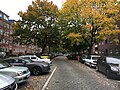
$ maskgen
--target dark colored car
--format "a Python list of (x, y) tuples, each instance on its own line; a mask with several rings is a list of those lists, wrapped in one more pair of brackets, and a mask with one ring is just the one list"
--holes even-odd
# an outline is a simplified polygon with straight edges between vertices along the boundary
[(81, 59), (81, 55), (79, 54), (70, 54), (67, 56), (68, 60), (76, 60), (80, 61)]
[(96, 70), (101, 72), (105, 74), (107, 77), (107, 78), (120, 79), (120, 59), (109, 57), (105, 57), (104, 56), (100, 57), (97, 61), (97, 63)]
[(39, 62), (33, 62), (32, 60), (28, 59), (24, 59), (17, 57), (10, 57), (12, 58), (8, 58), (4, 60), (11, 64), (17, 66), (23, 66), (28, 67), (31, 73), (31, 74), (35, 75), (39, 75), (45, 73), (45, 72), (49, 72), (50, 68), (50, 65), (48, 63), (42, 62), (37, 63)]

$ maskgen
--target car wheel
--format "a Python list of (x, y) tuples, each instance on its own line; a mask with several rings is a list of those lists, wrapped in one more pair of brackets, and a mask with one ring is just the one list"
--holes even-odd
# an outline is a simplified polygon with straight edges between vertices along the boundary
[(108, 69), (107, 68), (106, 73), (107, 78), (110, 78), (110, 74)]
[(36, 76), (41, 74), (42, 72), (41, 68), (37, 66), (38, 67), (34, 67), (32, 71), (33, 75), (37, 75)]
[(92, 64), (91, 63), (89, 64), (90, 68), (92, 68)]
[(86, 65), (86, 62), (83, 63)]

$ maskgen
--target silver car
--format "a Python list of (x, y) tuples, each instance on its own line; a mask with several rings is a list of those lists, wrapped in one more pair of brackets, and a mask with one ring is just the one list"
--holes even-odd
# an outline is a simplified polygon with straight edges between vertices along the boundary
[(37, 57), (36, 55), (26, 55), (22, 56), (18, 56), (24, 59), (31, 59), (33, 61), (45, 62), (50, 64), (51, 65), (52, 65), (52, 61), (50, 59), (46, 59), (45, 57), (45, 59)]
[(6, 75), (0, 74), (0, 90), (17, 90), (17, 85), (15, 81), (16, 80), (11, 77)]
[(13, 66), (2, 60), (0, 60), (0, 73), (3, 74), (13, 77), (17, 83), (21, 83), (27, 80), (30, 76), (30, 72), (28, 68), (26, 67)]

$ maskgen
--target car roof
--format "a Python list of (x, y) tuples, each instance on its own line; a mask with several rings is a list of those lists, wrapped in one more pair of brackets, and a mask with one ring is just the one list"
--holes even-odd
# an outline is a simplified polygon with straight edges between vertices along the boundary
[(114, 63), (120, 63), (120, 59), (112, 57), (106, 57), (107, 62), (109, 63), (113, 62)]
[(89, 56), (96, 57), (100, 57), (100, 55), (91, 55)]
[(10, 58), (6, 58), (5, 60), (10, 59), (23, 59), (20, 57), (8, 57)]
[(23, 55), (18, 57), (24, 57), (33, 56), (37, 56), (35, 55)]

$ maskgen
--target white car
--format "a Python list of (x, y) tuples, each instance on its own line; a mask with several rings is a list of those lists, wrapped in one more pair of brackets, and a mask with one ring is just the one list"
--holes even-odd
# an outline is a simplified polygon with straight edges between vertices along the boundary
[(26, 55), (22, 56), (18, 56), (24, 59), (32, 59), (30, 60), (34, 61), (47, 62), (47, 63), (52, 64), (51, 60), (49, 59), (44, 59), (40, 58), (35, 55)]
[(0, 74), (0, 90), (17, 90), (17, 85), (15, 81), (12, 77), (2, 74)]
[(17, 83), (21, 83), (27, 80), (30, 76), (30, 72), (28, 68), (26, 67), (17, 66), (13, 66), (2, 60), (0, 60), (0, 74), (4, 74), (10, 76), (15, 79), (15, 80)]
[(86, 56), (88, 57), (83, 59), (84, 60), (84, 64), (86, 64), (90, 66), (91, 67), (96, 67), (97, 62), (98, 58), (102, 57), (98, 55), (88, 55), (90, 56)]

